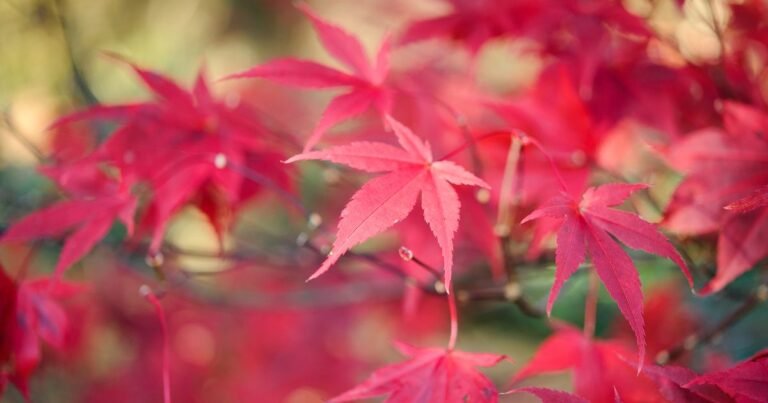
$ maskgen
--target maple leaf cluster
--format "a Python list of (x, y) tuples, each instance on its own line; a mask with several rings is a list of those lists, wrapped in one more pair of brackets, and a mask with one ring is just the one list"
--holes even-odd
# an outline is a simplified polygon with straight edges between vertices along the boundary
[[(218, 97), (203, 67), (190, 88), (109, 52), (105, 57), (130, 70), (150, 94), (146, 101), (88, 106), (51, 122), (52, 150), (38, 171), (56, 186), (58, 200), (11, 221), (0, 240), (8, 250), (56, 239), (57, 261), (45, 276), (25, 279), (30, 262), (0, 271), (0, 392), (10, 383), (30, 399), (29, 382), (43, 358), (41, 343), (64, 352), (73, 321), (59, 300), (83, 293), (96, 302), (80, 308), (138, 340), (134, 356), (117, 381), (102, 381), (83, 396), (88, 401), (143, 399), (124, 379), (142, 379), (166, 403), (174, 398), (280, 401), (308, 383), (336, 403), (384, 396), (388, 402), (495, 402), (528, 394), (546, 402), (768, 402), (768, 353), (763, 346), (744, 362), (732, 363), (710, 345), (768, 298), (765, 263), (768, 251), (768, 6), (761, 0), (726, 3), (727, 21), (709, 0), (709, 13), (690, 16), (694, 0), (670, 4), (677, 14), (702, 20), (720, 45), (716, 59), (694, 60), (653, 22), (657, 1), (646, 15), (613, 0), (445, 0), (442, 14), (412, 18), (384, 36), (370, 56), (359, 38), (306, 4), (296, 6), (338, 68), (296, 57), (278, 57), (215, 81), (238, 88)], [(511, 304), (552, 331), (527, 363), (499, 352), (470, 352), (457, 348), (461, 316), (480, 301)], [(392, 337), (430, 344), (448, 322), (448, 345), (425, 347), (394, 341), (404, 360), (381, 367), (350, 389), (368, 363), (356, 358), (350, 335), (377, 309), (393, 323)], [(513, 40), (542, 63), (530, 84), (509, 92), (481, 85), (485, 47)], [(273, 119), (271, 112), (290, 88), (336, 91), (310, 129), (303, 132)], [(166, 237), (169, 227), (191, 210), (201, 213), (219, 241), (213, 254), (184, 250)], [(576, 278), (586, 279), (583, 327), (578, 328), (555, 309), (562, 290), (577, 289)], [(690, 301), (724, 295), (742, 304), (719, 322), (695, 312)], [(226, 266), (209, 285), (183, 266), (184, 255), (216, 259)], [(555, 267), (549, 296), (537, 302), (526, 283), (527, 273), (546, 273), (545, 265)], [(571, 370), (571, 391), (529, 386), (534, 376)], [(155, 315), (125, 308), (126, 300), (112, 290), (137, 284)], [(290, 241), (242, 231), (250, 219), (271, 224), (279, 216)], [(670, 266), (669, 285), (644, 298), (641, 274)], [(91, 260), (117, 269), (82, 276), (89, 289), (64, 280), (74, 266), (88, 267)], [(522, 365), (503, 387), (478, 368), (502, 366), (512, 360)], [(310, 198), (301, 177), (319, 173), (325, 190)], [(215, 394), (202, 386), (209, 368), (216, 368)], [(602, 323), (607, 306), (623, 317), (611, 327)], [(291, 114), (302, 115), (304, 99), (287, 97)], [(760, 276), (746, 296), (729, 290)], [(221, 313), (219, 307), (254, 307), (248, 313)], [(211, 359), (217, 347), (231, 361)], [(273, 93), (248, 94), (265, 84)], [(654, 207), (658, 222), (642, 217)], [(84, 324), (79, 339), (95, 331)]]

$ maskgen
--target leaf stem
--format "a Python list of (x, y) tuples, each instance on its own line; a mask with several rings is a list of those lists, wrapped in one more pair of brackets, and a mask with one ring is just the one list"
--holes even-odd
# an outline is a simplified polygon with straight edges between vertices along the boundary
[(163, 403), (171, 403), (170, 376), (170, 360), (168, 327), (165, 315), (164, 310), (157, 297), (148, 285), (142, 285), (139, 290), (140, 295), (144, 297), (153, 307), (160, 323), (163, 339), (162, 366), (163, 396)]
[(98, 99), (90, 87), (86, 79), (75, 55), (75, 51), (73, 43), (72, 32), (69, 27), (70, 27), (65, 15), (64, 5), (62, 0), (57, 0), (52, 3), (54, 13), (56, 16), (67, 56), (69, 60), (72, 81), (86, 104), (92, 105), (96, 105), (100, 103)]
[(496, 224), (498, 228), (504, 228), (504, 235), (511, 231), (510, 225), (510, 220), (514, 215), (513, 210), (517, 202), (513, 200), (513, 192), (514, 186), (517, 180), (517, 170), (522, 147), (522, 142), (518, 137), (513, 137), (510, 144), (504, 168), (500, 191), (500, 196)]
[[(456, 304), (456, 297), (454, 292), (449, 292), (446, 296), (448, 300), (449, 311), (450, 317), (450, 336), (448, 346), (448, 350), (453, 350), (456, 344), (458, 329), (458, 316)], [(452, 287), (451, 284), (447, 286)]]
[(557, 165), (552, 157), (545, 149), (542, 144), (535, 139), (531, 137), (526, 137), (526, 141), (527, 141), (534, 145), (545, 157), (548, 161), (557, 179), (562, 191), (568, 193), (568, 188), (563, 178)]
[(592, 339), (594, 337), (596, 326), (597, 310), (597, 306), (599, 294), (599, 280), (595, 270), (591, 269), (589, 272), (588, 280), (589, 284), (585, 302), (584, 325), (583, 329), (585, 337)]
[(421, 260), (416, 256), (414, 255), (411, 260), (415, 263), (420, 267), (428, 272), (434, 276), (436, 280), (441, 281), (442, 279), (442, 275), (439, 270), (438, 270)]

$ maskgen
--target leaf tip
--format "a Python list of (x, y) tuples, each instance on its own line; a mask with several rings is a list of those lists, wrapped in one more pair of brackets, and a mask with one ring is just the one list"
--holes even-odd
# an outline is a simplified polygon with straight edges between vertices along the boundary
[(213, 82), (219, 83), (220, 82), (227, 81), (240, 78), (243, 78), (243, 73), (233, 73), (217, 79)]
[(327, 267), (325, 263), (309, 277), (305, 280), (305, 284), (317, 278), (328, 270), (329, 266), (328, 265)]
[(292, 0), (291, 3), (292, 6), (302, 11), (304, 11), (309, 8), (305, 1), (301, 0)]
[(644, 362), (643, 357), (638, 357), (640, 358), (636, 369), (636, 376), (639, 376), (641, 373), (643, 369)]
[(304, 153), (300, 153), (300, 154), (295, 155), (285, 160), (282, 160), (281, 163), (286, 164), (290, 164), (295, 162), (300, 161), (304, 159), (303, 156)]
[(531, 213), (524, 217), (520, 222), (521, 226), (523, 224), (525, 224), (535, 219), (536, 217), (533, 216), (533, 213)]

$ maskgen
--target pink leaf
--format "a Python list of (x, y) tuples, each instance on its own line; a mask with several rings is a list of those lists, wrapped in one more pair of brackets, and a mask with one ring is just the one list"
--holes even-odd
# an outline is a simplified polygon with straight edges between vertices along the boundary
[(105, 216), (92, 219), (77, 230), (68, 238), (63, 247), (57, 264), (54, 272), (57, 277), (61, 277), (66, 269), (75, 263), (94, 247), (96, 243), (106, 235), (112, 224), (113, 219), (109, 216)]
[(557, 240), (555, 280), (549, 294), (546, 311), (548, 315), (551, 315), (552, 307), (564, 283), (575, 273), (579, 266), (585, 259), (585, 244), (583, 223), (579, 220), (571, 216), (567, 216), (562, 225), (558, 231)]
[(309, 279), (314, 279), (326, 271), (350, 248), (383, 231), (407, 217), (415, 204), (423, 183), (426, 179), (426, 172), (418, 169), (408, 169), (395, 171), (386, 175), (373, 179), (367, 183), (355, 194), (342, 212), (337, 234), (331, 253), (321, 266)]
[(474, 367), (479, 366), (492, 366), (504, 359), (504, 355), (475, 354), (458, 351), (433, 348), (421, 349), (405, 346), (400, 350), (410, 357), (406, 361), (384, 367), (376, 371), (364, 382), (352, 389), (332, 399), (331, 402), (355, 401), (387, 394), (386, 403), (422, 402), (461, 402), (494, 403), (498, 401), (498, 393), (492, 382)]
[(629, 247), (667, 258), (678, 265), (686, 277), (690, 286), (693, 287), (693, 280), (686, 264), (672, 244), (651, 224), (630, 213), (619, 211), (598, 206), (589, 208), (590, 216), (595, 224), (604, 230), (609, 232)]
[[(675, 249), (652, 225), (629, 213), (608, 209), (608, 207), (620, 204), (635, 191), (646, 185), (612, 184), (586, 189), (579, 204), (568, 195), (563, 194), (552, 199), (526, 217), (523, 222), (544, 217), (563, 219), (558, 237), (556, 264), (557, 271), (548, 306), (548, 312), (562, 285), (573, 273), (583, 259), (584, 247), (589, 251), (593, 266), (635, 334), (642, 363), (645, 351), (645, 338), (642, 311), (642, 294), (640, 282), (632, 261), (619, 245), (611, 238), (610, 233), (629, 246), (669, 258), (678, 264), (690, 283), (692, 283), (687, 267)], [(579, 226), (572, 222), (578, 220)]]
[(575, 202), (566, 195), (559, 195), (547, 201), (521, 220), (521, 225), (537, 219), (546, 217), (549, 218), (560, 218), (572, 212), (575, 207)]
[(715, 276), (704, 288), (699, 291), (702, 295), (707, 295), (720, 290), (732, 281), (750, 269), (755, 263), (768, 256), (768, 249), (765, 241), (768, 237), (768, 208), (763, 208), (743, 214), (737, 214), (726, 221), (722, 228), (718, 239), (717, 272)]
[(424, 142), (420, 139), (408, 128), (388, 114), (385, 118), (386, 122), (395, 134), (401, 147), (413, 155), (419, 157), (426, 163), (430, 163), (434, 160), (429, 145)]
[(319, 151), (304, 152), (288, 159), (285, 163), (291, 163), (306, 160), (324, 160), (346, 165), (350, 167), (368, 172), (382, 172), (412, 168), (422, 162), (401, 149), (384, 143), (364, 142), (354, 142), (345, 145), (334, 147)]
[(533, 357), (513, 378), (513, 382), (518, 382), (523, 379), (539, 374), (562, 371), (578, 364), (581, 359), (581, 354), (582, 336), (577, 330), (570, 327), (564, 327), (559, 329), (542, 343)]
[(328, 160), (348, 165), (352, 167), (371, 172), (390, 171), (387, 175), (372, 180), (355, 194), (342, 213), (336, 240), (330, 255), (310, 279), (315, 278), (330, 268), (348, 249), (381, 232), (407, 216), (414, 206), (417, 198), (421, 192), (424, 217), (442, 250), (446, 284), (450, 290), (453, 255), (453, 238), (458, 226), (460, 203), (457, 195), (450, 183), (485, 185), (485, 182), (453, 163), (442, 161), (432, 163), (432, 154), (428, 144), (419, 139), (412, 131), (388, 115), (387, 123), (393, 130), (403, 150), (380, 143), (353, 143), (324, 151), (306, 152), (293, 157), (288, 162), (313, 159)]
[(370, 79), (372, 75), (371, 67), (364, 50), (359, 41), (352, 35), (340, 28), (327, 22), (316, 15), (310, 8), (303, 4), (298, 7), (311, 21), (315, 30), (325, 49), (332, 55), (352, 69), (360, 76)]
[(676, 402), (689, 402), (698, 403), (721, 402), (728, 402), (732, 399), (715, 385), (710, 385), (705, 383), (697, 385), (688, 385), (692, 380), (698, 376), (698, 374), (687, 368), (668, 365), (668, 366), (647, 365), (643, 369), (643, 373), (647, 374), (659, 387), (661, 392), (669, 401)]
[(441, 177), (450, 183), (457, 185), (465, 185), (476, 186), (488, 189), (491, 187), (484, 181), (460, 166), (450, 161), (437, 161), (432, 164), (432, 170), (436, 172)]
[(542, 403), (584, 403), (589, 402), (585, 399), (566, 392), (546, 388), (536, 387), (524, 387), (511, 390), (504, 394), (508, 394), (522, 392), (534, 395), (540, 399)]
[(341, 95), (335, 98), (329, 103), (304, 146), (304, 151), (308, 151), (315, 146), (326, 131), (340, 122), (360, 114), (367, 110), (370, 106), (375, 98), (376, 94), (368, 90), (361, 89), (355, 90), (347, 94)]
[(58, 119), (51, 124), (48, 128), (54, 128), (66, 125), (78, 121), (95, 119), (114, 120), (112, 119), (126, 120), (150, 113), (151, 109), (146, 104), (140, 103), (138, 104), (112, 105), (96, 105), (84, 110), (75, 112), (64, 116)]
[(446, 286), (451, 284), (453, 256), (453, 236), (458, 228), (460, 203), (457, 194), (450, 184), (439, 176), (432, 174), (424, 182), (422, 190), (422, 206), (424, 217), (442, 250), (444, 278)]
[(30, 214), (11, 225), (2, 238), (3, 241), (28, 241), (42, 238), (59, 236), (87, 220), (104, 205), (104, 200), (70, 200), (63, 201)]
[(755, 191), (750, 195), (729, 204), (724, 207), (724, 209), (734, 211), (740, 213), (744, 213), (752, 211), (759, 208), (768, 206), (768, 185), (765, 185)]
[(381, 84), (386, 78), (390, 70), (390, 56), (392, 44), (392, 37), (388, 34), (383, 39), (376, 56), (376, 61), (373, 72), (372, 81), (375, 84)]
[(699, 385), (715, 385), (732, 397), (738, 401), (764, 401), (768, 395), (768, 350), (763, 350), (751, 358), (743, 362), (732, 368), (699, 376), (684, 386), (689, 387), (693, 387)]
[(315, 88), (323, 88), (345, 86), (355, 86), (359, 85), (363, 82), (358, 78), (320, 64), (315, 62), (295, 59), (291, 58), (283, 58), (270, 61), (247, 70), (243, 72), (228, 76), (226, 79), (243, 78), (260, 78), (272, 80), (280, 83), (302, 87)]
[(645, 353), (645, 336), (643, 316), (643, 300), (640, 281), (634, 266), (628, 255), (605, 233), (590, 227), (587, 232), (587, 244), (596, 271), (611, 296), (616, 302), (622, 314), (627, 320), (635, 334), (640, 362), (644, 361)]
[(596, 205), (610, 207), (618, 205), (622, 203), (633, 193), (639, 190), (648, 188), (648, 185), (644, 184), (633, 184), (616, 183), (612, 184), (608, 184), (593, 188), (588, 189), (583, 196), (582, 205)]

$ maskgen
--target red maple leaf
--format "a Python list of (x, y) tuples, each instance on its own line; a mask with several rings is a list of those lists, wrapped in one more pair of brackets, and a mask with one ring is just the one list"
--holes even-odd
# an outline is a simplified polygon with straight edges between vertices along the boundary
[(674, 366), (664, 366), (648, 365), (643, 368), (643, 372), (659, 386), (659, 391), (668, 401), (675, 402), (691, 402), (696, 403), (719, 402), (729, 402), (733, 401), (729, 396), (716, 386), (707, 384), (691, 385), (690, 382), (698, 377), (698, 374), (692, 370), (684, 367)]
[(408, 361), (387, 366), (375, 371), (366, 381), (352, 389), (332, 399), (331, 402), (340, 402), (353, 401), (387, 394), (387, 403), (411, 402), (459, 402), (464, 401), (493, 403), (498, 401), (498, 393), (492, 382), (475, 368), (478, 367), (492, 367), (505, 358), (505, 355), (467, 353), (462, 351), (437, 348), (429, 348), (421, 349), (403, 344), (397, 344), (398, 351), (409, 357)]
[(542, 403), (586, 403), (587, 400), (578, 396), (573, 395), (569, 393), (557, 390), (547, 388), (535, 387), (523, 387), (513, 389), (507, 392), (502, 393), (502, 395), (511, 394), (521, 392), (527, 393), (538, 397)]
[(442, 250), (446, 286), (450, 289), (453, 259), (453, 237), (458, 228), (460, 204), (458, 196), (451, 184), (489, 187), (486, 183), (455, 163), (448, 161), (435, 161), (429, 145), (421, 140), (409, 129), (388, 115), (386, 120), (396, 136), (401, 148), (378, 142), (355, 142), (321, 151), (306, 152), (290, 158), (287, 162), (307, 160), (327, 160), (369, 172), (389, 172), (368, 182), (355, 194), (342, 212), (334, 245), (328, 257), (310, 279), (315, 278), (326, 271), (350, 248), (385, 230), (408, 216), (420, 195), (424, 218), (429, 225)]
[[(487, 102), (485, 104), (506, 121), (510, 127), (520, 130), (541, 144), (541, 148), (537, 147), (525, 147), (520, 169), (526, 174), (521, 177), (521, 197), (525, 203), (538, 203), (550, 198), (558, 193), (558, 178), (553, 174), (550, 158), (556, 163), (558, 171), (569, 192), (578, 195), (586, 188), (591, 170), (597, 165), (597, 155), (602, 144), (608, 135), (608, 131), (593, 120), (572, 79), (564, 69), (556, 69), (536, 82), (529, 92), (513, 99)], [(479, 145), (488, 167), (494, 167), (489, 176), (496, 172), (503, 172), (504, 156), (507, 150), (497, 144)], [(495, 178), (490, 176), (489, 183), (496, 184)], [(568, 137), (561, 134), (569, 133)]]
[[(137, 200), (129, 191), (129, 185), (122, 180), (114, 194), (79, 195), (75, 198), (58, 202), (52, 205), (32, 213), (13, 223), (0, 240), (5, 242), (28, 241), (51, 237), (58, 237), (69, 233), (65, 241), (54, 272), (57, 277), (61, 277), (66, 270), (89, 252), (107, 233), (116, 219), (125, 225), (129, 236), (133, 231), (133, 223)], [(103, 176), (102, 181), (117, 184)], [(115, 186), (103, 186), (112, 190)]]
[(634, 353), (623, 342), (610, 340), (595, 341), (585, 336), (582, 331), (568, 325), (556, 324), (555, 333), (543, 342), (532, 359), (513, 377), (513, 383), (535, 375), (565, 371), (570, 368), (573, 373), (574, 393), (592, 402), (616, 403), (616, 395), (620, 396), (621, 401), (661, 401), (650, 381), (643, 376), (639, 376), (634, 368), (624, 360)]
[(700, 292), (704, 294), (717, 292), (768, 255), (768, 244), (764, 241), (768, 235), (768, 208), (765, 204), (765, 190), (768, 185), (768, 140), (764, 137), (768, 130), (768, 114), (750, 106), (726, 101), (723, 111), (726, 130), (705, 129), (695, 133), (673, 146), (668, 157), (671, 164), (687, 174), (685, 179), (676, 190), (665, 217), (665, 226), (671, 230), (684, 235), (699, 235), (718, 231), (717, 274)]
[(439, 16), (413, 22), (404, 29), (400, 41), (405, 44), (438, 37), (445, 37), (461, 43), (468, 48), (469, 52), (474, 55), (480, 50), (485, 43), (495, 38), (506, 36), (520, 31), (520, 27), (534, 14), (546, 7), (539, 1), (481, 0), (446, 0), (453, 9), (449, 12)]
[(389, 70), (390, 42), (387, 37), (378, 49), (375, 62), (369, 61), (361, 44), (355, 37), (341, 28), (322, 19), (305, 5), (299, 4), (299, 9), (308, 17), (324, 48), (332, 55), (350, 69), (351, 73), (340, 71), (312, 61), (289, 58), (276, 59), (228, 77), (229, 78), (263, 78), (290, 85), (312, 88), (330, 88), (339, 87), (348, 88), (347, 92), (336, 97), (329, 103), (305, 144), (304, 151), (313, 148), (328, 129), (345, 120), (361, 114), (371, 108), (375, 108), (382, 116), (390, 112), (391, 107), (392, 89), (385, 84)]
[(724, 207), (724, 209), (741, 213), (745, 213), (764, 207), (768, 206), (768, 185), (765, 185), (755, 191), (751, 194), (743, 198), (729, 204)]
[(12, 339), (17, 301), (17, 296), (18, 290), (15, 281), (9, 277), (4, 268), (0, 267), (0, 362), (7, 362), (10, 358), (12, 351)]
[(561, 287), (585, 259), (587, 250), (597, 274), (627, 320), (635, 335), (641, 361), (645, 354), (645, 334), (643, 316), (643, 301), (640, 281), (632, 260), (622, 248), (612, 239), (611, 234), (628, 246), (670, 259), (680, 266), (692, 287), (692, 280), (686, 264), (672, 245), (653, 225), (630, 213), (608, 208), (621, 204), (634, 192), (648, 186), (641, 184), (610, 184), (587, 189), (579, 202), (569, 195), (564, 193), (546, 203), (523, 219), (522, 223), (544, 217), (562, 219), (557, 236), (556, 267), (555, 280), (548, 299), (547, 312), (550, 313)]
[(22, 281), (18, 284), (8, 276), (4, 269), (0, 266), (0, 289), (3, 293), (0, 308), (0, 330), (0, 364), (7, 364), (9, 371), (1, 376), (11, 381), (28, 399), (29, 395), (28, 381), (40, 362), (42, 353), (40, 343), (42, 341), (57, 349), (63, 348), (66, 334), (69, 324), (66, 313), (56, 300), (72, 296), (83, 290), (80, 286), (53, 278), (45, 277)]
[(702, 375), (692, 380), (685, 385), (688, 389), (703, 385), (712, 385), (716, 386), (733, 398), (739, 402), (764, 402), (768, 396), (768, 350), (763, 350), (755, 355), (751, 358), (731, 368), (724, 370)]
[[(280, 156), (271, 149), (271, 139), (265, 139), (269, 132), (251, 117), (255, 113), (243, 103), (234, 106), (226, 105), (213, 97), (204, 76), (204, 70), (200, 72), (192, 89), (187, 91), (169, 78), (137, 66), (113, 56), (131, 67), (142, 82), (154, 94), (155, 100), (134, 104), (98, 106), (64, 117), (56, 123), (57, 127), (84, 119), (115, 119), (123, 123), (94, 153), (78, 163), (86, 168), (105, 163), (119, 167), (123, 171), (150, 185), (153, 194), (141, 223), (141, 229), (150, 228), (152, 233), (151, 252), (158, 252), (167, 224), (173, 215), (187, 203), (193, 203), (206, 215), (218, 234), (222, 234), (231, 211), (256, 191), (244, 183), (243, 169), (249, 169), (265, 177), (261, 180), (280, 187), (288, 179), (284, 169), (268, 169), (279, 165)], [(70, 175), (78, 164), (57, 169), (53, 173)]]

